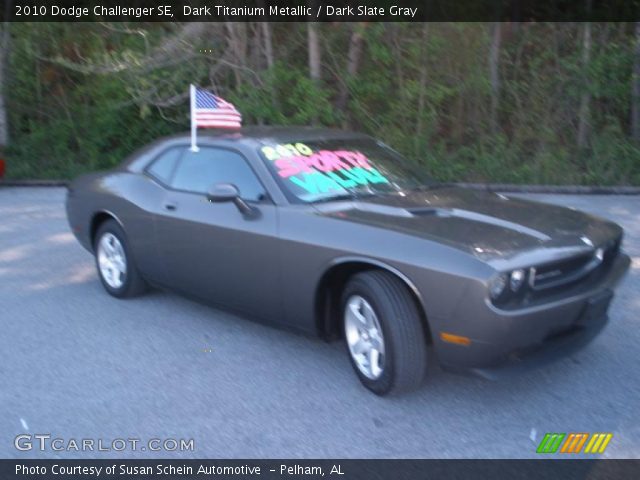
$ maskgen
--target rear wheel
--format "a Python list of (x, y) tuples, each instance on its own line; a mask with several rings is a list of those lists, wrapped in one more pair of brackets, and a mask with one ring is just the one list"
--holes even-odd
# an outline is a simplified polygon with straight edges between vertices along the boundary
[(144, 292), (148, 287), (136, 267), (126, 240), (125, 232), (115, 220), (108, 220), (100, 225), (96, 234), (94, 248), (97, 271), (102, 284), (106, 291), (113, 296), (119, 298), (126, 298), (135, 296)]
[(422, 383), (427, 367), (427, 351), (424, 330), (419, 312), (413, 299), (403, 282), (390, 273), (381, 271), (370, 271), (356, 274), (347, 284), (342, 295), (342, 306), (344, 335), (350, 359), (355, 371), (363, 385), (378, 395), (382, 395), (415, 389)]

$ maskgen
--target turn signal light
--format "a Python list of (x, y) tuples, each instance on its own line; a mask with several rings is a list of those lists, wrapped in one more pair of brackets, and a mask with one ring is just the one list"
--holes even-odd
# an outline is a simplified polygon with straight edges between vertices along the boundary
[(456, 344), (465, 346), (469, 346), (471, 343), (471, 339), (467, 337), (457, 335), (443, 332), (441, 332), (440, 337), (444, 342)]

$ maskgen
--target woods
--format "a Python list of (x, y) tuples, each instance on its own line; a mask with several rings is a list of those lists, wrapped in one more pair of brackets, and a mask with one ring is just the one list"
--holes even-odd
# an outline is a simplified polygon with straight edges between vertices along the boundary
[(226, 23), (13, 23), (2, 26), (0, 53), (0, 145), (4, 145), (10, 178), (68, 178), (86, 171), (112, 167), (130, 152), (158, 136), (188, 130), (188, 85), (194, 82), (233, 103), (243, 114), (245, 124), (319, 125), (364, 131), (381, 139), (444, 181), (625, 185), (640, 185), (640, 24), (622, 23)]

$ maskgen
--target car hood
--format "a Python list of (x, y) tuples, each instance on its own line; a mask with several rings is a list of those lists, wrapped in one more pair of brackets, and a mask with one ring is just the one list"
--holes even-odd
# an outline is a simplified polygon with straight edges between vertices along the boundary
[(573, 209), (510, 197), (501, 194), (454, 187), (441, 187), (428, 190), (365, 198), (361, 200), (334, 202), (316, 205), (318, 213), (325, 216), (379, 227), (440, 242), (470, 253), (483, 259), (510, 259), (519, 256), (525, 261), (533, 261), (543, 250), (547, 257), (560, 258), (590, 250), (617, 241), (622, 233), (621, 228), (613, 223)]

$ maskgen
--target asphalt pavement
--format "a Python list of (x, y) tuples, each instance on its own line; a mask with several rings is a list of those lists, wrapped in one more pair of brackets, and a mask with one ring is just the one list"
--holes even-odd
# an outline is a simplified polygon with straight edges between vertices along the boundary
[[(298, 335), (254, 323), (167, 292), (156, 291), (134, 300), (117, 300), (107, 295), (97, 279), (92, 256), (77, 243), (66, 224), (63, 188), (0, 188), (0, 458), (507, 458), (536, 458), (535, 449), (545, 432), (610, 432), (614, 435), (603, 457), (640, 458), (640, 318), (640, 196), (525, 195), (538, 200), (579, 208), (619, 222), (626, 230), (624, 247), (633, 259), (630, 272), (619, 288), (611, 308), (609, 325), (591, 345), (569, 358), (506, 381), (496, 382), (434, 370), (420, 390), (400, 397), (378, 398), (361, 387), (352, 371), (343, 345)], [(193, 439), (193, 451), (80, 451), (68, 450), (70, 440), (92, 439), (113, 447), (113, 439), (139, 439), (144, 446), (149, 439)], [(31, 449), (23, 452), (13, 446), (17, 434), (46, 434), (63, 439), (63, 451)]]

